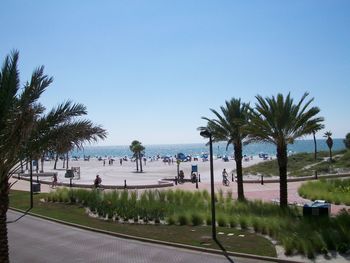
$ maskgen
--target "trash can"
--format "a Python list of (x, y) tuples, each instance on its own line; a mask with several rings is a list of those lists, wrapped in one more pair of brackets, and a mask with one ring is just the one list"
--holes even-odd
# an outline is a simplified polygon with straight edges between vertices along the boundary
[(41, 191), (41, 184), (39, 183), (34, 183), (33, 181), (32, 185), (32, 189), (33, 193), (37, 193)]
[(65, 178), (73, 178), (74, 177), (74, 173), (72, 169), (68, 169), (67, 171), (66, 169)]
[(323, 200), (317, 200), (310, 204), (305, 204), (303, 207), (303, 215), (306, 216), (329, 216), (331, 209), (331, 204), (326, 202)]

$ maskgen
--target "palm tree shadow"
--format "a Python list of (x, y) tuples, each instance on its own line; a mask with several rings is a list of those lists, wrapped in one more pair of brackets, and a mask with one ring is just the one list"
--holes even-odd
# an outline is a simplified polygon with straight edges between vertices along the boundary
[(224, 256), (227, 258), (228, 262), (234, 263), (233, 259), (230, 257), (226, 250), (222, 245), (218, 239), (216, 238), (214, 238), (215, 243), (219, 246), (222, 251)]

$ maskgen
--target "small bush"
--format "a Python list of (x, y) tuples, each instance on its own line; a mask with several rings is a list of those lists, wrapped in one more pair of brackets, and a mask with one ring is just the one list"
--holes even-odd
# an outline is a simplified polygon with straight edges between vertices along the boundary
[(195, 213), (191, 215), (191, 221), (193, 226), (195, 226), (202, 225), (203, 223), (203, 217), (199, 214), (197, 213)]
[(285, 250), (285, 255), (289, 256), (293, 255), (295, 247), (293, 241), (294, 240), (290, 237), (284, 237), (282, 240), (282, 244)]
[(237, 221), (236, 217), (230, 217), (229, 222), (230, 227), (233, 228), (237, 227), (238, 224)]
[(211, 225), (212, 221), (211, 215), (207, 215), (205, 221), (206, 221), (206, 225)]
[(187, 225), (189, 224), (189, 220), (187, 215), (183, 214), (182, 214), (178, 216), (178, 221), (179, 225)]
[(166, 219), (166, 223), (169, 225), (174, 225), (176, 222), (175, 218), (173, 217), (175, 216), (170, 215), (172, 216), (167, 217)]
[(219, 215), (217, 220), (218, 226), (222, 227), (226, 227), (227, 225), (227, 218), (223, 215)]
[(242, 216), (239, 218), (239, 223), (242, 230), (246, 230), (248, 227), (248, 222), (246, 217)]

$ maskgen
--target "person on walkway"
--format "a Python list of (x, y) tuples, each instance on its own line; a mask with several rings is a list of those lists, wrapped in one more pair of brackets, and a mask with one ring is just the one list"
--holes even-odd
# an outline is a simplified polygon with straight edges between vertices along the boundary
[(96, 175), (96, 177), (94, 181), (94, 187), (97, 188), (101, 186), (102, 180), (99, 175)]
[(58, 174), (54, 173), (52, 179), (52, 185), (51, 186), (52, 188), (57, 187), (57, 183), (58, 179), (57, 180), (57, 175)]
[(224, 168), (222, 172), (222, 177), (223, 181), (229, 180), (228, 179), (228, 174), (225, 168)]
[(196, 183), (197, 179), (196, 173), (194, 172), (192, 172), (191, 175), (191, 181), (192, 183)]
[(229, 184), (228, 175), (228, 174), (226, 170), (227, 169), (223, 169), (222, 176), (222, 180), (224, 181), (222, 181), (224, 186), (229, 186), (230, 182)]

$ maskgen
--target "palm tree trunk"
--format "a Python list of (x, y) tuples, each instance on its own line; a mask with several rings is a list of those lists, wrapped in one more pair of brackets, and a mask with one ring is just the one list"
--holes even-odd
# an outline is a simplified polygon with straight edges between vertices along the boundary
[(5, 263), (9, 262), (9, 252), (8, 241), (7, 226), (6, 222), (7, 220), (7, 216), (6, 214), (8, 209), (9, 203), (9, 199), (8, 195), (9, 191), (8, 187), (9, 187), (8, 179), (6, 171), (2, 170), (0, 172), (1, 183), (0, 181), (0, 262), (5, 262)]
[(24, 171), (23, 166), (23, 160), (21, 159), (20, 163), (21, 169), (21, 173), (25, 172)]
[(236, 166), (237, 180), (237, 185), (238, 199), (239, 201), (243, 201), (245, 200), (244, 193), (243, 179), (242, 168), (242, 146), (241, 142), (237, 142), (239, 143), (234, 144), (234, 150)]
[(137, 172), (139, 172), (138, 161), (138, 156), (136, 153), (135, 157), (136, 155), (136, 166)]
[(55, 159), (54, 168), (52, 169), (56, 170), (57, 166), (58, 159), (58, 155), (57, 153)]
[(139, 153), (139, 157), (140, 167), (140, 172), (142, 173), (143, 172), (142, 165), (142, 160), (141, 153)]
[(41, 157), (41, 171), (39, 172), (43, 173), (44, 171), (44, 152), (43, 155)]
[(316, 162), (317, 159), (317, 144), (315, 135), (315, 131), (313, 131), (313, 135), (314, 145), (314, 158)]
[(287, 149), (286, 145), (281, 145), (283, 146), (277, 146), (277, 156), (279, 168), (280, 184), (280, 206), (281, 208), (289, 206), (288, 205), (288, 197), (287, 178), (287, 161), (288, 163), (287, 154)]
[(67, 158), (66, 163), (66, 168), (68, 171), (69, 158), (68, 157), (68, 153), (67, 151), (66, 158)]

